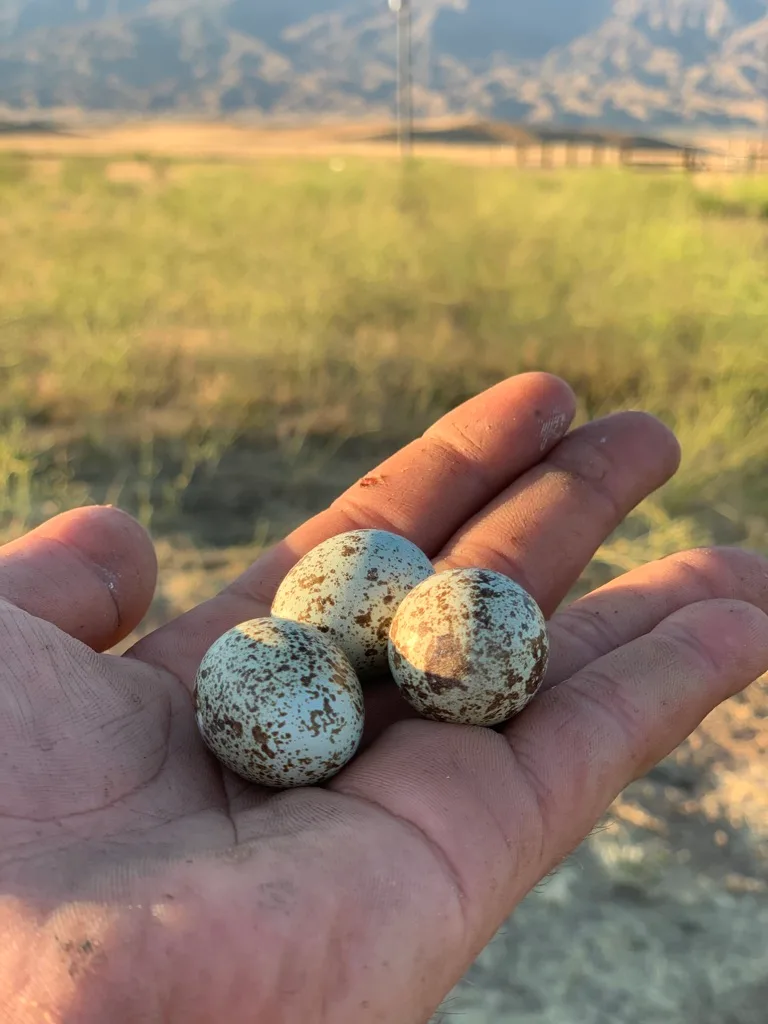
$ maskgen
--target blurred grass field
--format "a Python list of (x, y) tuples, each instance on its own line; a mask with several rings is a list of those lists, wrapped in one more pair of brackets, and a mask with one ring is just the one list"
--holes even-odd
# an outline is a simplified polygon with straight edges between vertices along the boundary
[[(136, 514), (154, 534), (161, 560), (161, 584), (148, 626), (205, 599), (253, 556), (459, 402), (511, 373), (544, 368), (567, 378), (579, 395), (581, 419), (625, 408), (649, 409), (676, 429), (685, 457), (679, 476), (633, 514), (600, 551), (580, 586), (590, 586), (672, 550), (714, 542), (768, 548), (768, 178), (641, 175), (616, 170), (537, 173), (424, 161), (403, 169), (392, 160), (271, 158), (244, 163), (144, 155), (36, 155), (0, 151), (0, 537), (11, 537), (63, 509), (92, 501), (116, 503)], [(757, 687), (720, 710), (670, 760), (628, 789), (599, 830), (550, 884), (527, 900), (446, 1008), (469, 1024), (536, 1022), (595, 1024), (620, 1018), (626, 1024), (756, 1024), (764, 1019), (768, 898), (768, 688)]]
[(637, 512), (601, 552), (592, 577), (601, 578), (674, 549), (717, 541), (768, 549), (768, 435), (759, 425), (768, 405), (768, 180), (637, 176), (621, 171), (520, 174), (505, 170), (417, 163), (405, 170), (389, 162), (272, 160), (248, 165), (184, 162), (155, 157), (39, 159), (5, 152), (0, 155), (0, 529), (13, 534), (61, 509), (93, 500), (117, 502), (136, 514), (159, 537), (207, 548), (249, 545), (277, 536), (319, 501), (329, 480), (343, 487), (370, 461), (405, 442), (458, 402), (508, 374), (541, 367), (566, 377), (578, 392), (583, 417), (623, 408), (643, 408), (658, 414), (678, 432), (686, 457), (678, 478)]

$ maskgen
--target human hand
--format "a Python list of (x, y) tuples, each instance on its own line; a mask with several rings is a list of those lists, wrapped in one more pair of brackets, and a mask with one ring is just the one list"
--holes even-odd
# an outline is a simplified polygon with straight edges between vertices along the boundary
[(508, 381), (453, 413), (265, 556), (218, 597), (152, 634), (122, 658), (101, 654), (131, 632), (146, 611), (155, 583), (155, 557), (143, 530), (116, 510), (84, 510), (59, 517), (0, 553), (0, 916), (0, 1007), (7, 1022), (243, 1024), (363, 1024), (367, 1021), (424, 1022), (523, 896), (582, 840), (619, 792), (681, 742), (710, 710), (768, 669), (768, 565), (755, 555), (717, 550), (687, 553), (632, 573), (554, 616), (551, 626), (553, 654), (546, 691), (502, 732), (411, 720), (392, 683), (369, 689), (366, 750), (327, 786), (278, 794), (247, 785), (219, 768), (197, 734), (190, 696), (198, 661), (215, 638), (240, 621), (266, 614), (277, 583), (299, 556), (329, 535), (357, 527), (384, 527), (407, 535), (444, 566), (485, 565), (515, 577), (551, 616), (602, 541), (635, 505), (676, 471), (678, 447), (664, 427), (640, 413), (615, 416), (567, 434), (574, 399), (562, 381), (536, 373)]

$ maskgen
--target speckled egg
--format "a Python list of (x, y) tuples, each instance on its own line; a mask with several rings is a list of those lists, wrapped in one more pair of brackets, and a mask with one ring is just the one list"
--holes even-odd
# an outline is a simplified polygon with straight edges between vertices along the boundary
[(401, 602), (414, 587), (434, 574), (432, 564), (422, 551), (406, 539), (385, 531), (361, 530), (339, 535), (322, 543), (303, 558), (284, 579), (273, 602), (272, 615), (316, 626), (342, 649), (357, 672), (363, 676), (386, 670), (388, 633), (393, 617)]
[(198, 670), (194, 695), (197, 724), (208, 747), (225, 766), (252, 782), (282, 788), (312, 785), (333, 776), (354, 756), (361, 738), (364, 720), (363, 693), (355, 672), (342, 652), (316, 629), (280, 619), (259, 619), (239, 625), (221, 637), (206, 654)]
[(480, 569), (461, 569), (438, 574), (412, 591), (399, 607), (390, 631), (389, 658), (391, 670), (406, 699), (426, 718), (457, 724), (491, 726), (503, 723), (523, 709), (540, 688), (548, 664), (549, 644), (545, 618), (536, 603), (524, 589), (503, 575)]

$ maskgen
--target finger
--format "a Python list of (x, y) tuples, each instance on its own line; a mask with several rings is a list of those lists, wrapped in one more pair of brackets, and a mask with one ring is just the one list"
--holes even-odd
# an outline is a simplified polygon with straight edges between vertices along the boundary
[(752, 606), (733, 602), (707, 602), (677, 612), (646, 636), (596, 662), (568, 682), (542, 696), (501, 735), (492, 731), (413, 722), (404, 723), (387, 732), (375, 746), (330, 784), (332, 789), (388, 811), (409, 834), (418, 833), (432, 856), (434, 875), (444, 878), (443, 898), (413, 923), (422, 934), (408, 935), (415, 944), (434, 942), (441, 916), (459, 912), (468, 939), (462, 950), (448, 949), (457, 978), (527, 892), (583, 839), (625, 786), (676, 747), (715, 707), (768, 669), (768, 616)]
[(546, 614), (551, 616), (606, 538), (636, 505), (671, 478), (679, 466), (680, 450), (674, 435), (657, 419), (642, 413), (619, 413), (571, 432), (544, 460), (522, 476), (450, 541), (438, 559), (438, 567), (481, 566), (494, 569), (516, 580), (534, 596)]
[(130, 634), (145, 615), (153, 596), (157, 578), (157, 563), (153, 546), (145, 530), (130, 516), (114, 508), (92, 507), (64, 513), (18, 540), (0, 548), (0, 598), (53, 625), (100, 652), (108, 649)]
[(555, 616), (550, 626), (552, 650), (545, 688), (558, 684), (597, 659), (653, 630), (667, 617), (689, 605), (713, 599), (730, 599), (750, 603), (768, 613), (768, 558), (738, 549), (712, 548), (680, 553), (630, 572), (571, 605)]
[[(548, 850), (546, 857), (552, 866), (575, 846), (627, 784), (642, 776), (683, 742), (716, 707), (748, 686), (768, 670), (768, 616), (753, 605), (735, 601), (715, 600), (691, 605), (669, 616), (649, 633), (595, 661), (532, 704), (529, 715), (509, 724), (506, 734), (516, 758), (536, 792), (543, 815)], [(562, 827), (559, 820), (571, 817), (570, 825)]]
[(314, 518), (264, 556), (222, 594), (144, 640), (130, 653), (178, 673), (190, 684), (204, 652), (223, 632), (240, 622), (267, 613), (277, 585), (296, 561), (326, 538), (356, 528), (382, 528), (407, 536), (432, 557), (467, 517), (473, 516), (516, 478), (547, 454), (566, 433), (574, 414), (575, 400), (570, 388), (558, 378), (534, 372), (507, 380), (445, 416), (420, 439), (405, 448), (343, 494), (327, 511)]
[(432, 557), (461, 524), (480, 510), (516, 478), (538, 462), (565, 436), (575, 411), (575, 399), (569, 387), (557, 378), (540, 372), (515, 377), (474, 398), (438, 421), (423, 437), (410, 444), (344, 493), (329, 509), (302, 526), (237, 582), (237, 589), (268, 603), (288, 570), (304, 554), (329, 537), (352, 529), (371, 528), (388, 530), (408, 537)]

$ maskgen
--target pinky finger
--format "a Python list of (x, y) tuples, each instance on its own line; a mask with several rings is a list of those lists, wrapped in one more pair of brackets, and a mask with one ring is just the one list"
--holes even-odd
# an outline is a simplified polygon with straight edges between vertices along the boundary
[(580, 841), (624, 787), (643, 775), (681, 744), (717, 706), (747, 687), (768, 670), (768, 616), (758, 608), (742, 602), (714, 600), (689, 606), (667, 618), (650, 633), (603, 657), (543, 695), (522, 715), (507, 727), (506, 734), (516, 758), (537, 793), (537, 805), (543, 812), (545, 864), (554, 864)]

